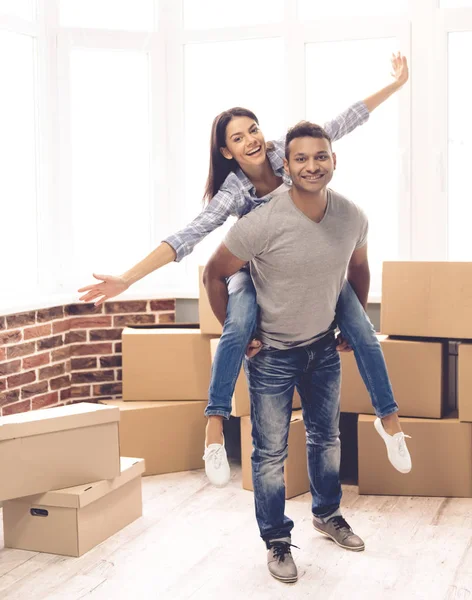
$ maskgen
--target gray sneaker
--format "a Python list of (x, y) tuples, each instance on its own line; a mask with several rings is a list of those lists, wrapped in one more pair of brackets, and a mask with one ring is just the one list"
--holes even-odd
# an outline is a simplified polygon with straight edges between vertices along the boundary
[(290, 548), (292, 545), (289, 537), (275, 539), (268, 542), (269, 550), (268, 548), (267, 563), (270, 574), (275, 578), (286, 583), (292, 583), (297, 582), (298, 576), (297, 568), (293, 559)]
[(365, 545), (362, 539), (354, 533), (349, 525), (342, 516), (334, 516), (325, 523), (313, 518), (313, 526), (317, 531), (333, 540), (336, 544), (342, 548), (353, 551), (362, 551), (365, 549)]

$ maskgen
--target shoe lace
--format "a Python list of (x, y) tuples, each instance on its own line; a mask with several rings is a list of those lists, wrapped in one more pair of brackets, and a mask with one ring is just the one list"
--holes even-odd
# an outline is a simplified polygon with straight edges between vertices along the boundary
[(223, 447), (222, 445), (217, 448), (212, 448), (206, 452), (205, 460), (211, 461), (215, 469), (220, 469), (223, 459)]
[(351, 530), (351, 528), (349, 525), (342, 516), (336, 516), (329, 520), (333, 522), (335, 528), (338, 530), (344, 529)]
[(299, 547), (295, 545), (291, 544), (287, 542), (275, 542), (269, 547), (273, 549), (273, 553), (274, 559), (278, 559), (278, 562), (284, 562), (286, 556), (291, 554), (290, 547), (294, 547), (299, 549)]
[(398, 435), (397, 440), (397, 448), (399, 455), (403, 457), (406, 455), (407, 449), (406, 445), (405, 438), (410, 438), (411, 440), (411, 436), (404, 434), (404, 432), (400, 432)]

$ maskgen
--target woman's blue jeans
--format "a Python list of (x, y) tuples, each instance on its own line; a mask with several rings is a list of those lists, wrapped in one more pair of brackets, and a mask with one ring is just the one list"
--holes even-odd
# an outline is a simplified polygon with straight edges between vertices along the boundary
[[(205, 411), (205, 416), (220, 415), (229, 420), (232, 407), (232, 398), (237, 378), (240, 372), (247, 345), (256, 332), (258, 313), (255, 289), (249, 271), (243, 268), (228, 279), (228, 299), (227, 314), (221, 338), (213, 361), (209, 393), (209, 401)], [(359, 370), (370, 396), (376, 415), (381, 419), (399, 410), (395, 401), (382, 350), (371, 323), (349, 282), (345, 281), (336, 306), (336, 322), (344, 338), (353, 349)]]

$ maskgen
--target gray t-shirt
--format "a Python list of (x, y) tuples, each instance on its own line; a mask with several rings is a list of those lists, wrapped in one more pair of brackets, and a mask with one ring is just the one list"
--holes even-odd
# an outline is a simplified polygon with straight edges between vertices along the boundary
[(367, 243), (368, 220), (362, 210), (353, 203), (334, 191), (327, 189), (327, 210), (319, 223), (314, 222), (295, 206), (288, 192), (277, 193), (270, 202), (252, 211), (240, 219), (227, 234), (224, 243), (233, 255), (244, 261), (251, 261), (251, 272), (261, 313), (260, 332), (262, 342), (278, 349), (308, 345), (329, 331), (334, 319), (337, 300), (346, 275), (347, 266), (354, 250)]

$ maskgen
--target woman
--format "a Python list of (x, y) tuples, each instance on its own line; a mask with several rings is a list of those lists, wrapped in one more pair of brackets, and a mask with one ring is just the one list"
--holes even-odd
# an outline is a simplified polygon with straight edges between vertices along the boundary
[[(149, 256), (119, 277), (94, 274), (99, 283), (80, 288), (78, 292), (86, 292), (80, 300), (98, 305), (126, 290), (131, 284), (157, 269), (173, 261), (179, 261), (193, 250), (195, 245), (232, 215), (240, 217), (259, 205), (269, 201), (279, 188), (290, 184), (283, 169), (284, 139), (266, 144), (255, 115), (246, 109), (236, 108), (217, 115), (212, 127), (210, 167), (204, 198), (206, 207), (187, 227), (166, 239)], [(257, 306), (254, 288), (248, 270), (244, 269), (228, 280), (228, 307), (222, 335), (213, 364), (208, 404), (205, 413), (208, 418), (204, 457), (207, 476), (214, 485), (225, 485), (229, 480), (230, 472), (224, 446), (223, 419), (230, 417), (232, 396), (245, 351), (250, 357), (260, 349), (260, 343), (253, 338), (257, 320)], [(398, 407), (394, 399), (381, 349), (372, 326), (351, 286), (346, 282), (341, 292), (336, 311), (336, 320), (342, 336), (338, 347), (340, 351), (353, 349), (359, 369), (370, 394), (377, 417), (375, 427), (386, 443), (389, 460), (398, 471), (407, 472), (411, 469), (411, 461), (397, 415)], [(373, 110), (404, 85), (408, 78), (408, 67), (405, 56), (392, 55), (393, 83), (361, 102), (356, 103), (334, 120), (324, 126), (333, 141), (339, 139), (366, 121)]]

